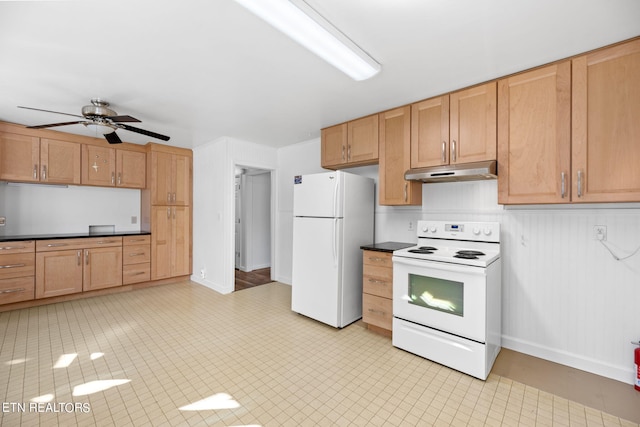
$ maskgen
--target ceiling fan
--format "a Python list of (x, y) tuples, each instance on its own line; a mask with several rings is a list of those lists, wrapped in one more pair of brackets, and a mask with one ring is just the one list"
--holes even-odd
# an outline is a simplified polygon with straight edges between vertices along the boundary
[(118, 144), (123, 142), (114, 131), (121, 129), (145, 135), (165, 141), (168, 141), (171, 137), (160, 134), (131, 126), (124, 123), (137, 122), (141, 121), (128, 115), (119, 115), (113, 110), (108, 108), (109, 103), (100, 98), (91, 98), (91, 105), (82, 106), (81, 115), (72, 114), (22, 106), (17, 106), (20, 108), (53, 113), (76, 117), (83, 119), (78, 121), (56, 123), (33, 126), (27, 126), (29, 129), (37, 129), (77, 124), (82, 124), (87, 127), (94, 126), (104, 135), (109, 144)]

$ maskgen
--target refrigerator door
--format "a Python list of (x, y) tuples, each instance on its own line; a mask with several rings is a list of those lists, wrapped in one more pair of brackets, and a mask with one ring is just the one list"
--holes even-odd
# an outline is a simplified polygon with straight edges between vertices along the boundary
[(292, 285), (292, 310), (301, 314), (335, 327), (342, 327), (342, 299), (341, 295), (342, 277), (342, 244), (341, 240), (343, 220), (335, 218), (317, 218), (295, 217), (294, 221)]
[(337, 171), (331, 172), (297, 176), (294, 180), (294, 199), (293, 212), (294, 216), (335, 218), (343, 216), (342, 202), (343, 198), (342, 173)]

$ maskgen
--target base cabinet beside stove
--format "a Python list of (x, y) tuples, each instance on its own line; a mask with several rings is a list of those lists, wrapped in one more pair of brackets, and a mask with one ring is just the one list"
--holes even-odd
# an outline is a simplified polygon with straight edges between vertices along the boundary
[(393, 276), (392, 253), (388, 252), (371, 251), (363, 250), (363, 309), (362, 320), (367, 324), (368, 328), (384, 335), (391, 335), (393, 315)]

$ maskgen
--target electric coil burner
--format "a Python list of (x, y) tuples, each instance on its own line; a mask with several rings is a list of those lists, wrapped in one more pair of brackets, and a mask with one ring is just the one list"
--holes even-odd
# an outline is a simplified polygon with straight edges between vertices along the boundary
[(393, 345), (481, 379), (486, 379), (501, 348), (501, 292), (500, 228), (498, 223), (418, 221), (418, 246), (395, 251), (393, 255), (394, 276), (393, 297)]

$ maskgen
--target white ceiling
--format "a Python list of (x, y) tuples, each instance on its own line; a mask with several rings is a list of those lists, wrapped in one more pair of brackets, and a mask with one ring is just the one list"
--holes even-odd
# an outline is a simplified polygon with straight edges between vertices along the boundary
[[(114, 0), (110, 1), (0, 1), (0, 120), (29, 125), (71, 121), (68, 116), (18, 109), (20, 105), (75, 114), (94, 97), (105, 98), (119, 114), (128, 114), (143, 121), (137, 127), (172, 136), (169, 144), (191, 148), (223, 136), (279, 147), (317, 137), (321, 128), (478, 83), (640, 35), (640, 0), (308, 0), (309, 4), (379, 62), (383, 71), (371, 79), (358, 83), (315, 56), (231, 0)], [(121, 130), (117, 132), (124, 141), (144, 144), (150, 138)], [(67, 132), (92, 135), (82, 125), (55, 128)]]

